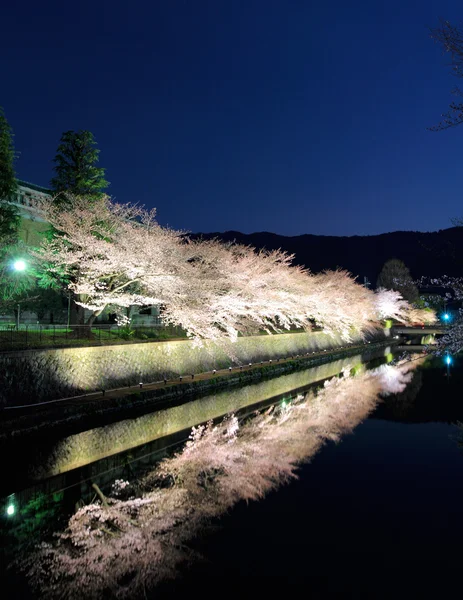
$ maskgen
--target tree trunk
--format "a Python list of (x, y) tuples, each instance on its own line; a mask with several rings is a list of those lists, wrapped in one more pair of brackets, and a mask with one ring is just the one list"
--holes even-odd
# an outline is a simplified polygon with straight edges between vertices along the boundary
[(80, 325), (84, 325), (85, 319), (85, 309), (75, 302), (81, 298), (73, 294), (71, 297), (71, 302), (70, 321), (71, 325), (79, 326)]
[(77, 304), (78, 301), (82, 301), (83, 299), (81, 295), (72, 295), (71, 300), (70, 325), (72, 332), (72, 336), (78, 339), (90, 339), (92, 336), (91, 328), (96, 317), (100, 313), (92, 313), (89, 318), (85, 322), (85, 309), (81, 305)]
[(85, 324), (87, 327), (91, 328), (97, 316), (99, 316), (100, 313), (101, 315), (101, 311), (96, 312), (92, 313)]

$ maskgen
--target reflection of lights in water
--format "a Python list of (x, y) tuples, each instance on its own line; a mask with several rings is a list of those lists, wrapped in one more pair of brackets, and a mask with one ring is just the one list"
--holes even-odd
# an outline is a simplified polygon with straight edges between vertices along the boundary
[[(383, 392), (403, 390), (412, 375), (411, 371), (424, 362), (425, 358), (391, 366), (383, 366), (367, 372), (356, 378), (340, 378), (335, 375), (316, 393), (310, 391), (302, 396), (300, 403), (291, 400), (283, 416), (279, 411), (265, 410), (238, 426), (237, 417), (228, 417), (220, 424), (196, 428), (184, 450), (166, 459), (147, 476), (159, 482), (159, 475), (175, 477), (175, 484), (164, 489), (148, 487), (151, 491), (138, 498), (127, 500), (113, 500), (110, 517), (101, 505), (93, 504), (78, 511), (71, 519), (72, 526), (65, 534), (66, 544), (38, 549), (33, 565), (37, 565), (35, 572), (43, 597), (50, 597), (50, 586), (64, 596), (70, 585), (75, 591), (85, 584), (94, 597), (101, 597), (103, 589), (116, 590), (119, 581), (135, 571), (141, 574), (135, 583), (142, 589), (146, 578), (153, 584), (158, 582), (157, 573), (173, 572), (182, 555), (171, 550), (184, 547), (185, 542), (198, 534), (206, 521), (220, 516), (240, 500), (258, 500), (293, 476), (299, 464), (314, 456), (327, 441), (340, 439), (344, 433), (349, 433), (370, 414)], [(121, 523), (120, 534), (109, 537), (101, 532), (108, 519)], [(48, 559), (53, 550), (58, 560), (54, 561), (54, 579), (51, 584), (49, 574), (42, 567), (44, 557)], [(204, 474), (211, 476), (214, 485), (204, 485)], [(92, 560), (96, 551), (100, 560)], [(71, 564), (73, 575), (67, 577)], [(167, 535), (170, 543), (162, 544)]]
[(14, 515), (16, 511), (16, 508), (14, 500), (14, 494), (13, 494), (9, 496), (6, 509), (6, 515), (10, 517)]
[(355, 376), (359, 375), (365, 372), (366, 370), (366, 366), (362, 363), (357, 364), (359, 365), (354, 366), (351, 370), (352, 375)]
[(236, 389), (230, 389), (177, 406), (158, 411), (135, 419), (130, 419), (70, 436), (57, 444), (51, 452), (48, 458), (44, 459), (34, 472), (38, 479), (65, 472), (70, 470), (150, 442), (160, 438), (239, 410), (282, 394), (286, 397), (291, 390), (301, 388), (326, 378), (332, 377), (347, 369), (358, 368), (364, 372), (365, 366), (359, 363), (359, 357), (349, 357), (286, 375), (256, 384)]
[(445, 358), (445, 362), (448, 366), (452, 364), (452, 360), (451, 356), (447, 355)]
[(384, 351), (384, 355), (386, 359), (387, 364), (388, 363), (392, 362), (392, 361), (394, 357), (391, 351), (391, 347), (389, 346), (387, 347), (386, 347)]

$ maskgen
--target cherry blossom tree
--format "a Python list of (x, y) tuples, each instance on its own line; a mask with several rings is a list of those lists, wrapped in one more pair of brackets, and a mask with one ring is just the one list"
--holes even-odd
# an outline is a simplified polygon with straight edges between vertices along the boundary
[[(444, 351), (455, 354), (463, 350), (463, 310), (461, 308), (452, 315), (452, 319), (446, 329), (446, 334), (439, 338), (436, 351), (439, 353)], [(452, 277), (444, 275), (438, 278), (422, 278), (420, 283), (426, 286), (435, 286), (447, 290), (445, 297), (446, 301), (459, 302), (461, 306), (463, 299), (463, 277)]]
[(114, 203), (106, 196), (90, 205), (84, 200), (74, 197), (69, 210), (63, 211), (52, 202), (44, 207), (46, 217), (58, 233), (46, 241), (36, 254), (41, 261), (43, 277), (57, 279), (76, 295), (77, 304), (92, 311), (88, 325), (108, 306), (121, 310), (133, 305), (163, 305), (163, 319), (173, 324), (182, 326), (193, 338), (219, 340), (259, 331), (276, 332), (295, 327), (310, 330), (314, 321), (330, 333), (338, 333), (348, 341), (355, 334), (364, 334), (376, 328), (385, 317), (397, 315), (404, 311), (404, 301), (397, 295), (375, 294), (357, 283), (346, 271), (333, 271), (315, 275), (303, 268), (292, 264), (293, 256), (279, 250), (270, 252), (240, 245), (224, 244), (218, 241), (189, 240), (182, 232), (162, 227), (156, 222), (155, 211), (146, 211), (138, 206)]
[(339, 332), (345, 340), (349, 340), (354, 333), (366, 333), (377, 328), (380, 321), (376, 313), (374, 303), (374, 293), (355, 282), (354, 278), (346, 271), (339, 270), (327, 272), (313, 276), (314, 287), (309, 299), (313, 307), (312, 311), (316, 322), (321, 324), (327, 332)]
[(432, 324), (436, 322), (437, 318), (434, 310), (430, 309), (421, 309), (413, 306), (403, 299), (400, 293), (394, 290), (379, 288), (375, 295), (375, 303), (377, 314), (380, 319), (394, 319), (405, 324), (423, 323), (424, 324)]
[(401, 296), (400, 292), (390, 289), (380, 288), (377, 289), (375, 296), (375, 303), (376, 311), (380, 319), (394, 319), (404, 323), (407, 321), (407, 313), (409, 305)]
[(108, 197), (103, 197), (89, 206), (85, 199), (73, 198), (71, 210), (62, 211), (51, 202), (43, 207), (47, 219), (58, 233), (46, 241), (36, 253), (42, 264), (42, 271), (47, 277), (58, 279), (75, 294), (79, 305), (92, 311), (89, 324), (109, 305), (119, 307), (138, 305), (160, 304), (176, 286), (182, 269), (186, 267), (180, 249), (182, 245), (181, 233), (158, 225), (155, 219), (155, 211), (146, 211), (134, 205), (113, 203)]
[(302, 298), (300, 292), (304, 289), (306, 297), (309, 289), (314, 293), (314, 281), (307, 271), (299, 267), (291, 266), (292, 256), (280, 251), (267, 252), (263, 251), (257, 252), (252, 248), (238, 245), (227, 245), (214, 241), (188, 242), (186, 250), (191, 253), (189, 259), (193, 263), (195, 276), (189, 279), (189, 299), (186, 303), (183, 297), (170, 298), (164, 313), (166, 318), (180, 323), (195, 336), (217, 339), (224, 335), (236, 340), (238, 333), (248, 334), (263, 330), (270, 332), (280, 331), (294, 326), (307, 329), (311, 328), (312, 306)]

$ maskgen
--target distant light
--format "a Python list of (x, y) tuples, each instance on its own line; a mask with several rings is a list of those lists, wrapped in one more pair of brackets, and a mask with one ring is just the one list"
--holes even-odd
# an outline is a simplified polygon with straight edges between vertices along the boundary
[(26, 262), (20, 258), (13, 263), (13, 267), (15, 271), (24, 271), (26, 268)]
[(451, 357), (447, 355), (445, 358), (445, 361), (447, 365), (450, 365), (452, 363), (452, 359)]
[(9, 504), (6, 511), (7, 515), (10, 516), (14, 515), (15, 511), (15, 507), (14, 504)]
[(443, 315), (443, 319), (445, 320), (449, 320), (450, 317), (448, 313), (446, 313)]

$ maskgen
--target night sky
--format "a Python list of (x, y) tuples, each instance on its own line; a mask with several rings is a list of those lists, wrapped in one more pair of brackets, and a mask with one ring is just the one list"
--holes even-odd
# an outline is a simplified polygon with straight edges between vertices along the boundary
[(52, 175), (52, 161), (63, 130), (90, 129), (97, 138), (112, 197), (119, 201), (136, 201), (158, 209), (159, 223), (193, 231), (271, 231), (286, 235), (309, 233), (332, 235), (375, 234), (399, 229), (429, 231), (451, 226), (450, 219), (463, 214), (462, 181), (463, 126), (436, 134), (425, 129), (437, 123), (451, 100), (450, 91), (457, 83), (446, 66), (449, 60), (429, 37), (429, 28), (437, 25), (440, 17), (456, 22), (463, 20), (462, 0), (317, 1), (301, 0), (131, 0), (80, 0), (76, 2), (24, 0), (4, 3), (1, 10), (0, 101), (15, 132), (15, 145), (20, 154), (16, 167), (19, 178), (46, 186)]

